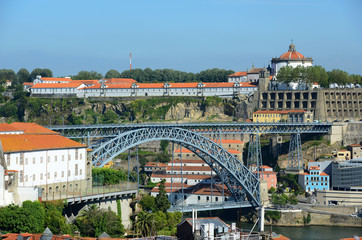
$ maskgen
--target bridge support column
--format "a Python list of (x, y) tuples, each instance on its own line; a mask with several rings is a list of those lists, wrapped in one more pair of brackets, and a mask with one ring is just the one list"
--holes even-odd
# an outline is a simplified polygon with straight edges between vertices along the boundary
[(247, 166), (249, 170), (250, 170), (257, 173), (258, 177), (263, 176), (262, 167), (262, 158), (260, 140), (260, 134), (256, 133), (258, 134), (250, 134), (250, 138), (248, 150)]
[(265, 207), (262, 205), (259, 209), (259, 221), (258, 228), (259, 232), (264, 232), (264, 219), (265, 211)]
[(303, 163), (302, 152), (301, 141), (301, 137), (300, 133), (292, 133), (291, 136), (289, 148), (287, 171), (290, 173), (298, 173), (303, 171)]

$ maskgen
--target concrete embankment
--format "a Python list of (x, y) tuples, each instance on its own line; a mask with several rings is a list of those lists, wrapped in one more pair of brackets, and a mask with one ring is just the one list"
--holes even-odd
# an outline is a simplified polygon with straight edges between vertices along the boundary
[(304, 226), (308, 225), (315, 226), (335, 226), (362, 227), (362, 218), (353, 216), (349, 216), (355, 213), (355, 208), (348, 207), (344, 208), (338, 207), (339, 208), (328, 207), (330, 208), (322, 207), (314, 207), (310, 208), (305, 208), (297, 210), (278, 210), (280, 218), (277, 220), (266, 220), (265, 225), (282, 226)]

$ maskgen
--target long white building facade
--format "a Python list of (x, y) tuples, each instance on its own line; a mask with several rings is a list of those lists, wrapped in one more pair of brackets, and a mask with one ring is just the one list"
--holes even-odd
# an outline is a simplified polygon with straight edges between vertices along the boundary
[(246, 95), (250, 94), (258, 90), (258, 87), (257, 83), (244, 82), (224, 82), (210, 83), (202, 82), (180, 83), (139, 83), (132, 79), (117, 78), (96, 80), (72, 80), (69, 78), (42, 78), (39, 75), (38, 77), (29, 88), (30, 83), (24, 83), (24, 88), (30, 90), (31, 96), (38, 97), (76, 97), (80, 98), (95, 97), (136, 97), (159, 96), (213, 96), (230, 97), (241, 94)]

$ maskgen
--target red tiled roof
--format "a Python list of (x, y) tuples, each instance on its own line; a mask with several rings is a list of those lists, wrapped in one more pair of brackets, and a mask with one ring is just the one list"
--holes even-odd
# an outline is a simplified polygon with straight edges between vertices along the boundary
[(69, 83), (38, 83), (31, 87), (32, 89), (41, 88), (77, 88), (83, 84), (84, 83), (78, 82), (71, 82)]
[[(182, 159), (182, 163), (188, 164), (187, 163), (203, 164), (205, 163), (206, 164), (203, 160), (189, 159)], [(181, 163), (181, 160), (179, 159), (174, 159), (173, 162), (174, 164), (179, 163)], [(170, 161), (169, 160), (168, 165), (172, 165), (172, 161)]]
[(136, 82), (136, 80), (129, 78), (112, 78), (108, 79), (105, 79), (105, 82), (108, 84), (120, 84), (129, 83), (127, 84), (131, 83), (131, 84)]
[(138, 88), (162, 88), (164, 87), (164, 83), (137, 83)]
[(72, 83), (83, 83), (87, 85), (97, 84), (99, 80), (72, 80)]
[(329, 175), (323, 172), (319, 174), (322, 176), (329, 176)]
[(59, 135), (46, 135), (36, 134), (38, 135), (30, 134), (0, 134), (0, 138), (4, 152), (17, 152), (30, 151), (50, 149), (54, 149), (77, 148), (84, 148), (87, 146), (69, 139)]
[(62, 78), (46, 77), (41, 77), (41, 80), (46, 81), (59, 81), (66, 82), (70, 82), (73, 80), (69, 78)]
[(205, 88), (230, 88), (234, 86), (234, 83), (230, 82), (207, 82), (203, 83), (205, 86)]
[(304, 173), (299, 174), (301, 175), (310, 175), (308, 173), (304, 172)]
[(147, 162), (145, 166), (146, 167), (167, 167), (167, 165), (163, 163), (148, 162)]
[(19, 130), (24, 132), (24, 134), (49, 134), (60, 135), (60, 134), (44, 127), (34, 123), (30, 123), (14, 122), (15, 123), (11, 123), (10, 126), (15, 128)]
[(22, 131), (18, 129), (13, 126), (10, 125), (6, 123), (1, 123), (0, 126), (0, 132), (17, 132)]
[[(244, 142), (240, 140), (236, 140), (222, 139), (221, 142), (223, 144), (243, 144)], [(215, 142), (220, 143), (220, 140), (214, 140)]]
[(26, 86), (31, 86), (35, 84), (32, 82), (24, 82), (23, 85)]
[(198, 82), (192, 82), (188, 83), (168, 83), (170, 84), (170, 88), (197, 88)]
[[(182, 170), (183, 172), (188, 171), (211, 171), (211, 167), (207, 166), (182, 166)], [(181, 170), (181, 166), (173, 166), (173, 170), (175, 171), (179, 171)], [(172, 170), (172, 166), (167, 166), (166, 170)]]
[(279, 59), (286, 60), (304, 60), (305, 58), (302, 54), (296, 51), (289, 51), (285, 53), (280, 56)]
[(362, 147), (362, 145), (358, 144), (352, 144), (348, 146), (352, 147)]
[(239, 71), (241, 72), (237, 72), (233, 74), (229, 75), (229, 77), (233, 77), (236, 76), (234, 77), (239, 76), (247, 76), (247, 72), (245, 71)]
[[(182, 177), (186, 179), (206, 179), (210, 178), (210, 175), (202, 175), (188, 174), (184, 174), (181, 176), (181, 174), (173, 174), (172, 177), (175, 178), (180, 178)], [(167, 178), (171, 178), (171, 174), (152, 174), (151, 177), (156, 178), (162, 178), (166, 179)]]

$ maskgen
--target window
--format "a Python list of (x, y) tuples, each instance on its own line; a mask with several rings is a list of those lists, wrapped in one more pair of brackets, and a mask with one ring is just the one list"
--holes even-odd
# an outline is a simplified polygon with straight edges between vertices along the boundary
[(79, 175), (78, 174), (78, 164), (75, 164), (75, 176)]
[(40, 180), (43, 180), (43, 174), (41, 172), (40, 176)]
[(208, 197), (207, 195), (206, 200), (209, 201), (209, 196)]
[(47, 173), (47, 178), (50, 179), (50, 173)]
[(24, 153), (20, 153), (20, 165), (23, 165), (24, 163)]
[(10, 166), (10, 154), (7, 154), (7, 158), (6, 156), (7, 161), (7, 165)]
[(54, 178), (57, 178), (57, 172), (54, 172)]
[(36, 164), (36, 161), (34, 156), (33, 159), (33, 164)]
[(78, 160), (78, 149), (75, 149), (75, 160)]
[(25, 165), (28, 165), (28, 158), (25, 158)]
[(43, 157), (40, 157), (40, 163), (43, 163)]
[(57, 156), (54, 157), (55, 162), (57, 162)]
[(62, 155), (62, 161), (64, 161), (64, 155)]
[(82, 153), (80, 153), (80, 157), (79, 157), (81, 161), (82, 159)]
[(71, 155), (69, 153), (68, 157), (68, 161), (72, 160), (71, 159)]
[(79, 175), (82, 175), (82, 169), (78, 170), (80, 171)]
[(68, 176), (72, 175), (71, 174), (71, 171), (69, 169), (68, 171)]
[(50, 156), (48, 156), (47, 158), (48, 164), (50, 161)]
[(28, 182), (28, 175), (26, 175), (25, 178), (25, 182)]
[(16, 164), (18, 164), (18, 157), (16, 157)]
[(215, 197), (215, 201), (217, 202), (218, 201), (218, 197)]
[(21, 169), (20, 174), (20, 182), (23, 182), (24, 181), (23, 176), (23, 171)]
[(33, 181), (37, 180), (36, 179), (36, 175), (34, 173), (33, 175)]

